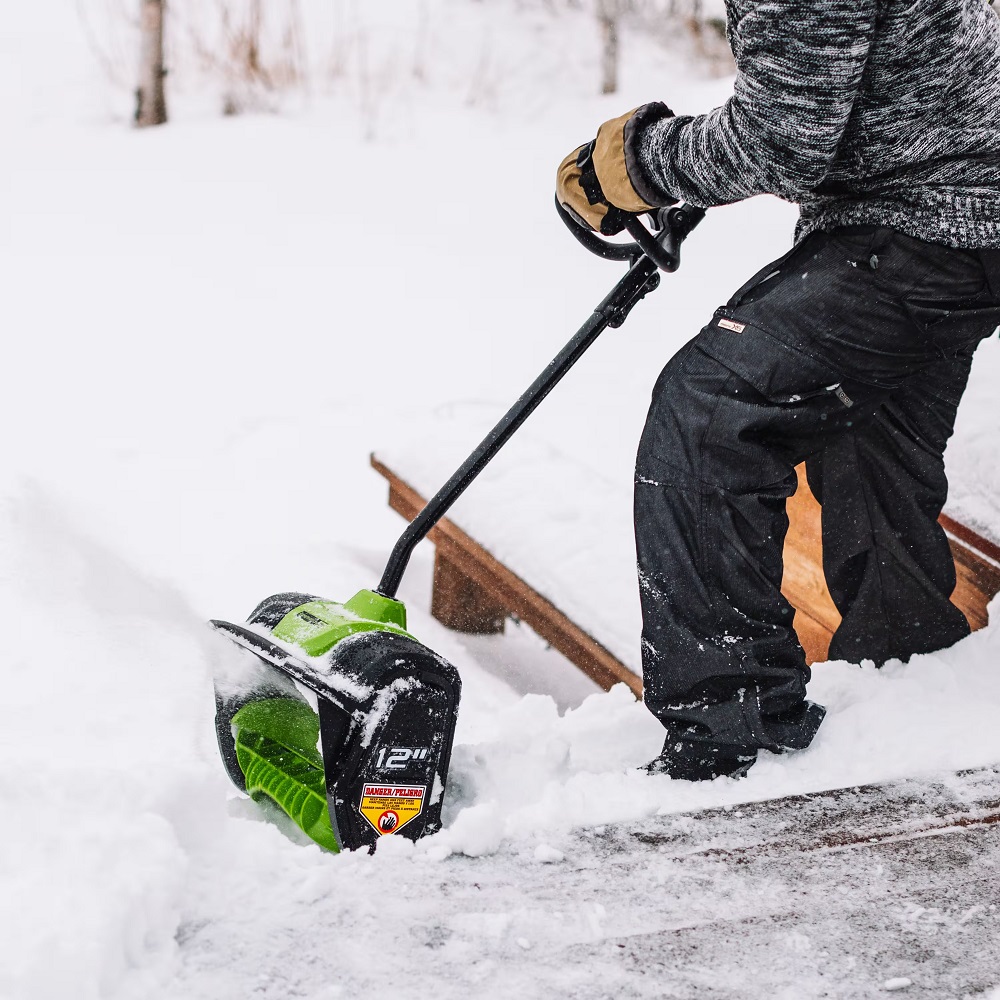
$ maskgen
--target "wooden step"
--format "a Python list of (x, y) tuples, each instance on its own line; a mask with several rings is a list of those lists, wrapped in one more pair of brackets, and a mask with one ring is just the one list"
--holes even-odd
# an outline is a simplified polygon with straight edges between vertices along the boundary
[[(469, 633), (502, 633), (507, 616), (522, 620), (605, 690), (622, 681), (640, 698), (642, 680), (588, 633), (583, 625), (569, 619), (556, 605), (557, 595), (542, 595), (514, 570), (498, 561), (489, 550), (448, 519), (443, 519), (428, 535), (436, 547), (432, 615), (450, 628)], [(810, 663), (825, 661), (831, 638), (841, 619), (827, 588), (822, 568), (821, 509), (806, 483), (803, 467), (799, 467), (799, 488), (788, 504), (789, 531), (785, 542), (783, 592), (796, 610), (794, 626)], [(1000, 591), (1000, 548), (944, 514), (940, 520), (947, 533), (955, 560), (958, 581), (952, 600), (965, 614), (974, 630), (986, 626), (988, 602)], [(409, 521), (413, 519), (426, 503), (425, 498), (373, 454), (371, 464), (389, 483), (389, 506)]]
[(678, 857), (700, 854), (735, 858), (796, 851), (864, 847), (976, 827), (1000, 824), (1000, 766), (989, 766), (949, 774), (938, 778), (917, 778), (803, 794), (652, 819), (634, 825), (620, 834)]
[[(558, 609), (555, 604), (498, 561), (482, 546), (448, 519), (442, 519), (427, 536), (436, 546), (432, 613), (443, 624), (464, 632), (484, 634), (501, 632), (506, 618), (512, 615), (523, 621), (605, 690), (620, 682), (625, 683), (638, 698), (642, 691), (642, 680), (602, 645)], [(426, 505), (426, 499), (372, 455), (370, 464), (389, 481), (389, 506), (409, 521)]]

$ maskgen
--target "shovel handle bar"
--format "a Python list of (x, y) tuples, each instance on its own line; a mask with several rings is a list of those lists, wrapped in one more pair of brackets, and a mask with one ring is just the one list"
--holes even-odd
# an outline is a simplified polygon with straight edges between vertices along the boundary
[(680, 250), (682, 242), (704, 217), (705, 210), (694, 205), (684, 204), (658, 209), (650, 213), (656, 232), (647, 229), (638, 215), (630, 216), (624, 225), (635, 242), (617, 243), (603, 238), (591, 229), (581, 224), (559, 201), (557, 196), (555, 201), (557, 213), (572, 234), (586, 249), (603, 259), (634, 262), (645, 255), (660, 269), (669, 273), (676, 271), (680, 264)]
[(620, 327), (633, 307), (660, 283), (659, 268), (672, 273), (680, 264), (680, 244), (705, 215), (704, 209), (685, 204), (658, 210), (654, 221), (660, 232), (652, 233), (634, 216), (627, 228), (636, 241), (632, 243), (613, 243), (582, 227), (557, 201), (557, 210), (576, 238), (590, 251), (606, 259), (630, 262), (630, 267), (607, 296), (596, 306), (590, 317), (441, 488), (406, 528), (391, 553), (376, 592), (385, 597), (394, 598), (414, 548), (430, 531), (535, 409), (604, 330)]

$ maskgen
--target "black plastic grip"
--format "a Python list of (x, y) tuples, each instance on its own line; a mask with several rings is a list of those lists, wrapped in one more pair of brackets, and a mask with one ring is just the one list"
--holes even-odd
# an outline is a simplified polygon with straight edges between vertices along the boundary
[(626, 230), (635, 242), (625, 243), (610, 242), (583, 224), (556, 199), (557, 212), (574, 237), (589, 251), (605, 259), (635, 261), (645, 255), (660, 269), (669, 273), (676, 271), (680, 263), (680, 250), (682, 242), (704, 217), (705, 209), (687, 204), (656, 210), (654, 217), (659, 232), (650, 231), (636, 215), (630, 216), (625, 223)]
[(664, 227), (659, 237), (646, 228), (637, 216), (630, 216), (625, 222), (626, 231), (634, 238), (637, 245), (660, 269), (669, 273), (676, 271), (680, 263), (680, 240), (676, 239), (669, 227)]
[(575, 238), (590, 252), (607, 260), (625, 261), (632, 260), (642, 255), (643, 251), (636, 243), (616, 243), (604, 239), (588, 227), (583, 226), (559, 201), (556, 195), (555, 202), (557, 212), (564, 223)]

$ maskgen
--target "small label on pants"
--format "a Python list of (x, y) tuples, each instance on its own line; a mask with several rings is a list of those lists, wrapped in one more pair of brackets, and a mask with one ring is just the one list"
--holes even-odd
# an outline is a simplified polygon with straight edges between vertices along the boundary
[(839, 384), (834, 389), (835, 394), (840, 401), (847, 407), (853, 406), (854, 402)]
[(740, 323), (724, 318), (718, 320), (718, 326), (724, 329), (740, 334), (744, 332), (745, 328), (745, 324)]

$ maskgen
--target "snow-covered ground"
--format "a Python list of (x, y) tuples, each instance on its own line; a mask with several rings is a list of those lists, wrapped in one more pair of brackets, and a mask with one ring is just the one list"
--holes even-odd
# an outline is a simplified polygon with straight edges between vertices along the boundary
[[(348, 86), (298, 102), (284, 114), (223, 118), (205, 93), (178, 91), (169, 127), (137, 134), (127, 127), (128, 95), (107, 88), (84, 41), (71, 0), (19, 7), (0, 34), (0, 126), (3, 130), (0, 327), (4, 362), (0, 591), (8, 625), (0, 676), (5, 708), (0, 734), (0, 998), (341, 997), (405, 991), (412, 996), (818, 996), (860, 940), (842, 933), (820, 972), (795, 924), (788, 873), (615, 856), (595, 832), (605, 825), (817, 788), (1000, 761), (998, 632), (992, 627), (950, 651), (879, 671), (838, 664), (818, 668), (811, 692), (831, 713), (809, 753), (763, 760), (746, 780), (698, 787), (640, 775), (634, 768), (659, 750), (659, 725), (621, 689), (603, 695), (528, 631), (513, 626), (503, 638), (460, 639), (427, 615), (431, 552), (419, 552), (403, 589), (414, 632), (460, 667), (464, 697), (444, 832), (416, 846), (387, 840), (376, 856), (331, 857), (296, 841), (231, 791), (215, 754), (211, 669), (234, 652), (202, 625), (209, 616), (240, 620), (264, 594), (295, 588), (342, 599), (375, 582), (400, 526), (366, 460), (370, 450), (412, 442), (438, 456), (458, 446), (433, 436), (436, 416), (467, 413), (471, 444), (482, 418), (514, 397), (577, 326), (618, 273), (571, 243), (550, 209), (554, 163), (605, 118), (659, 95), (681, 111), (707, 108), (723, 100), (730, 83), (699, 78), (681, 58), (629, 39), (637, 54), (615, 98), (596, 98), (590, 19), (518, 15), (515, 4), (432, 3), (423, 82), (385, 75), (387, 99), (376, 103)], [(515, 465), (549, 447), (608, 482), (628, 481), (647, 396), (659, 367), (746, 274), (787, 247), (795, 213), (789, 206), (760, 200), (712, 213), (690, 243), (684, 270), (598, 343), (501, 460)], [(993, 441), (1000, 344), (984, 344), (952, 454), (953, 511), (1000, 539), (1000, 473)], [(703, 960), (654, 936), (733, 913), (762, 920), (781, 911), (782, 927)], [(996, 939), (988, 911), (932, 904), (903, 880), (892, 889), (892, 913), (980, 941)], [(912, 967), (879, 958), (830, 996), (865, 996)], [(870, 904), (886, 876), (875, 860), (822, 926)], [(814, 893), (802, 911), (817, 913), (843, 883), (821, 866), (795, 872)], [(527, 489), (523, 509), (500, 512), (513, 526), (542, 533)], [(780, 954), (758, 988), (745, 985), (744, 966)], [(611, 959), (630, 938), (643, 942), (628, 963)], [(587, 593), (600, 586), (601, 566), (589, 566)]]

